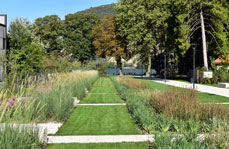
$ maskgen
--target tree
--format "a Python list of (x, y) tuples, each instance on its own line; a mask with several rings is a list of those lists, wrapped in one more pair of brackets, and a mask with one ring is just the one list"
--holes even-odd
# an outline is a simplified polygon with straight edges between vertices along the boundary
[(55, 52), (60, 52), (63, 48), (63, 41), (64, 25), (62, 20), (56, 15), (49, 15), (51, 16), (46, 16), (42, 18), (37, 18), (35, 21), (35, 26), (34, 31), (35, 29), (35, 35), (39, 37), (40, 39), (40, 43), (44, 45), (45, 46), (43, 46), (46, 52), (46, 53)]
[(92, 33), (94, 38), (93, 44), (94, 44), (96, 51), (96, 53), (100, 56), (104, 58), (108, 56), (112, 56), (116, 59), (117, 65), (120, 70), (120, 75), (123, 75), (122, 68), (122, 57), (126, 57), (127, 55), (127, 49), (124, 41), (119, 35), (118, 30), (117, 32), (117, 27), (115, 19), (115, 17), (114, 17), (109, 16), (104, 19), (103, 19), (101, 24), (94, 29)]
[(148, 67), (146, 75), (149, 76), (151, 71), (151, 56), (158, 50), (161, 43), (165, 37), (163, 31), (166, 26), (165, 21), (168, 17), (169, 13), (167, 13), (167, 9), (166, 5), (167, 1), (161, 0), (154, 1), (150, 0), (140, 0), (136, 1), (130, 0), (121, 0), (119, 4), (116, 5), (117, 19), (117, 23), (119, 27), (120, 34), (122, 38), (126, 38), (130, 47), (131, 51), (134, 53), (140, 53), (148, 58)]
[(94, 14), (80, 13), (76, 13), (74, 14), (68, 14), (65, 18), (65, 34), (64, 38), (65, 44), (65, 48), (67, 51), (67, 52), (72, 54), (73, 58), (74, 58), (82, 62), (83, 63), (91, 58), (95, 55), (93, 44), (92, 45), (93, 39), (91, 33), (93, 29), (99, 22), (99, 17)]
[[(206, 69), (208, 69), (208, 61), (209, 57), (207, 53), (211, 51), (211, 54), (221, 53), (225, 53), (226, 49), (228, 49), (228, 44), (227, 46), (228, 41), (226, 29), (228, 17), (228, 11), (226, 7), (225, 8), (226, 1), (224, 0), (196, 0), (189, 4), (187, 4), (191, 6), (189, 12), (187, 12), (187, 15), (183, 23), (190, 27), (186, 30), (187, 32), (187, 38), (189, 38), (191, 42), (192, 41), (197, 42), (195, 38), (201, 33), (202, 40), (201, 45), (202, 45), (203, 57), (203, 64)], [(194, 35), (194, 37), (191, 36)]]
[(10, 55), (9, 62), (9, 66), (11, 74), (16, 73), (28, 74), (29, 73), (36, 73), (41, 71), (43, 67), (44, 58), (44, 54), (42, 50), (39, 45), (35, 43), (30, 43), (32, 44), (28, 44), (21, 49), (19, 50), (11, 50)]
[(27, 19), (21, 18), (17, 18), (11, 22), (9, 26), (9, 31), (8, 38), (9, 36), (10, 49), (19, 50), (26, 45), (31, 43), (33, 39), (32, 32), (32, 25)]

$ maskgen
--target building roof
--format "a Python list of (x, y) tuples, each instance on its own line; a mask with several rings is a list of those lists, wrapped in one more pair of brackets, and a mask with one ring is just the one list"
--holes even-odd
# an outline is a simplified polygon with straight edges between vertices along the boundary
[(218, 58), (215, 60), (214, 61), (215, 64), (219, 64), (224, 63), (229, 61), (227, 58)]

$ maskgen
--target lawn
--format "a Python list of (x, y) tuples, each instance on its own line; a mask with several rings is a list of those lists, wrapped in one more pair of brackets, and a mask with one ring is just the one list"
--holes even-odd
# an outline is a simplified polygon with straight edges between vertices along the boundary
[(95, 86), (88, 92), (93, 93), (117, 93), (116, 89), (113, 87), (97, 87)]
[(121, 99), (118, 94), (89, 94), (79, 103), (122, 103), (125, 101), (121, 100)]
[(149, 148), (149, 144), (145, 142), (140, 142), (136, 143), (97, 143), (81, 144), (74, 143), (68, 144), (51, 144), (47, 146), (47, 149), (147, 149)]
[[(228, 97), (218, 96), (220, 95), (215, 95), (207, 93), (202, 92), (198, 92), (198, 99), (204, 102), (229, 102), (229, 98)], [(172, 86), (159, 83), (151, 81), (152, 80), (141, 80), (146, 82), (150, 85), (150, 89), (154, 90), (158, 90), (160, 91), (173, 89), (174, 88), (178, 88), (176, 89), (183, 91), (181, 90), (185, 90), (182, 88), (174, 87)]]
[(126, 106), (78, 106), (67, 121), (60, 129), (57, 133), (56, 135), (120, 135), (137, 134), (141, 134), (141, 131), (138, 129), (127, 110)]
[(112, 82), (109, 77), (100, 77), (93, 85), (93, 87), (114, 87), (114, 86)]
[(225, 107), (229, 109), (229, 105), (224, 105)]

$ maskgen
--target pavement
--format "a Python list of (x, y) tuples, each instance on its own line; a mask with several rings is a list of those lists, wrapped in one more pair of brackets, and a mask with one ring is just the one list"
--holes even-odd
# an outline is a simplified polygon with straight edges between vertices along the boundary
[[(199, 84), (195, 84), (195, 90), (202, 92), (205, 92), (211, 94), (218, 95), (226, 97), (229, 97), (229, 89), (216, 87), (210, 86)], [(166, 80), (166, 81), (162, 79), (153, 79), (152, 81), (159, 83), (165, 84), (177, 87), (192, 89), (193, 88), (193, 84), (191, 83), (178, 81), (170, 80)]]

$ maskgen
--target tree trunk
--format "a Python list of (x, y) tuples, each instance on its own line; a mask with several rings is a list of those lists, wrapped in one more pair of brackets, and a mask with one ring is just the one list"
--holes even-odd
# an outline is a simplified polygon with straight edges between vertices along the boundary
[(117, 64), (117, 66), (120, 70), (120, 76), (123, 76), (122, 61), (122, 60), (121, 56), (117, 56), (116, 58)]
[(202, 8), (200, 14), (201, 24), (202, 38), (203, 52), (204, 67), (208, 70), (208, 61), (207, 57), (206, 42), (206, 38), (205, 29), (204, 20)]
[(148, 58), (148, 66), (146, 74), (146, 77), (150, 77), (151, 73), (151, 55), (149, 53)]

